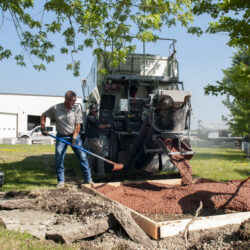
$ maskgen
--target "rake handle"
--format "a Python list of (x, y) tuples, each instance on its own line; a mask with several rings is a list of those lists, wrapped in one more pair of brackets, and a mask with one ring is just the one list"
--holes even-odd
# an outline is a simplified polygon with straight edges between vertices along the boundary
[(108, 160), (107, 159), (102, 157), (87, 150), (78, 146), (74, 145), (71, 145), (73, 144), (63, 139), (58, 137), (51, 134), (47, 134), (52, 137), (53, 137), (53, 138), (61, 141), (71, 146), (72, 147), (76, 148), (82, 151), (98, 158), (111, 164), (117, 164), (113, 162), (112, 161)]

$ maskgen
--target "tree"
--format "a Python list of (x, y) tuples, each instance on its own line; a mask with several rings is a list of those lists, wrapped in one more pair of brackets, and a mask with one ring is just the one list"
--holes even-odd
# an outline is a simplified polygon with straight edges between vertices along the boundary
[(204, 32), (215, 34), (216, 33), (226, 32), (229, 36), (229, 40), (228, 45), (239, 50), (234, 55), (232, 65), (231, 67), (223, 71), (224, 77), (221, 81), (217, 81), (215, 85), (208, 84), (205, 88), (205, 94), (219, 95), (226, 95), (226, 99), (222, 103), (229, 109), (231, 113), (229, 117), (224, 117), (224, 120), (228, 123), (235, 134), (240, 135), (250, 135), (250, 51), (250, 1), (228, 0), (192, 0), (193, 4), (192, 8), (193, 14), (198, 16), (204, 14), (208, 14), (214, 21), (210, 22), (207, 29), (203, 30), (199, 27), (189, 27), (189, 32), (200, 35)]
[(222, 102), (229, 109), (231, 113), (229, 117), (224, 117), (224, 118), (230, 126), (233, 131), (235, 135), (250, 136), (250, 50), (245, 46), (238, 49), (238, 50), (234, 55), (232, 59), (232, 66), (224, 71), (223, 69), (224, 76), (222, 81), (217, 81), (215, 85), (207, 85), (205, 88), (205, 94), (209, 94), (216, 95), (220, 94), (222, 95), (226, 95), (226, 100)]
[[(104, 55), (109, 63), (114, 66), (125, 60), (127, 54), (136, 48), (130, 45), (132, 39), (131, 34), (133, 29), (137, 38), (144, 42), (151, 41), (155, 41), (157, 37), (154, 32), (161, 29), (164, 25), (169, 27), (179, 22), (186, 27), (192, 19), (191, 6), (191, 0), (140, 0), (136, 1), (128, 0), (53, 0), (35, 1), (40, 10), (36, 12), (37, 7), (34, 3), (34, 0), (0, 0), (0, 6), (2, 13), (2, 25), (7, 17), (13, 21), (23, 52), (13, 55), (18, 65), (25, 66), (27, 56), (36, 70), (46, 70), (44, 63), (49, 63), (55, 60), (53, 52), (55, 45), (51, 38), (51, 34), (58, 33), (64, 37), (65, 45), (61, 49), (61, 53), (70, 55), (72, 59), (71, 63), (67, 65), (67, 69), (73, 70), (75, 76), (79, 75), (80, 62), (74, 59), (74, 55), (87, 47), (95, 47), (94, 54), (99, 55)], [(11, 57), (13, 50), (0, 44), (0, 60)], [(39, 63), (34, 62), (34, 58), (38, 59)], [(112, 53), (107, 51), (112, 47)]]
[(229, 40), (228, 45), (233, 47), (245, 45), (249, 50), (250, 38), (250, 1), (244, 0), (243, 1), (237, 0), (193, 0), (193, 5), (192, 10), (193, 14), (198, 16), (204, 14), (209, 15), (214, 21), (210, 22), (207, 29), (203, 30), (199, 27), (190, 27), (189, 32), (198, 34), (199, 35), (203, 33), (204, 31), (210, 33), (214, 34), (215, 33), (224, 32), (229, 35)]

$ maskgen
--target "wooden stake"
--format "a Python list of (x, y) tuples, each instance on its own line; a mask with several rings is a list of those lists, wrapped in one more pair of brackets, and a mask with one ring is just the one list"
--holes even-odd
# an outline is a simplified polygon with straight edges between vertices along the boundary
[(185, 247), (188, 248), (188, 241), (189, 233), (188, 229), (189, 231), (189, 227), (193, 222), (194, 224), (194, 222), (197, 218), (201, 209), (202, 209), (203, 205), (202, 201), (200, 201), (200, 204), (198, 208), (195, 213), (195, 215), (186, 226), (184, 231)]

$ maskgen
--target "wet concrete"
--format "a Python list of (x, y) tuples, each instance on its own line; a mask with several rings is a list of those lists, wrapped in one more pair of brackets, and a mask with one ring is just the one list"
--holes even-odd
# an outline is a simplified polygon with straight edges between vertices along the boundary
[(119, 202), (140, 213), (170, 213), (175, 214), (190, 213), (194, 213), (199, 206), (200, 201), (202, 201), (204, 209), (227, 209), (237, 211), (250, 211), (250, 181), (244, 180), (246, 181), (241, 181), (224, 183), (220, 182), (206, 181), (183, 186), (175, 186), (146, 182), (138, 184), (134, 183), (130, 184), (126, 184), (116, 187), (109, 185), (105, 185), (94, 187), (98, 192), (102, 193), (108, 197)]

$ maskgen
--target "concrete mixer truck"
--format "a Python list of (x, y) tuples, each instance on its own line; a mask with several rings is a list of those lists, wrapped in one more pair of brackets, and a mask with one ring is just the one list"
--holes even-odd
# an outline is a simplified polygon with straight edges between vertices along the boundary
[(191, 111), (191, 93), (184, 89), (184, 84), (179, 79), (179, 67), (176, 55), (175, 47), (176, 43), (176, 39), (158, 38), (169, 43), (169, 56), (162, 56), (151, 54), (146, 54), (144, 49), (142, 54), (129, 54), (126, 59), (126, 63), (120, 63), (119, 67), (108, 68), (106, 76), (98, 74), (98, 70), (105, 67), (103, 58), (99, 57), (95, 58), (87, 78), (82, 80), (82, 86), (84, 103), (83, 104), (84, 113), (88, 111), (88, 106), (95, 102), (99, 107), (99, 122), (105, 124), (112, 124), (111, 128), (102, 131), (101, 137), (106, 158), (125, 165), (124, 169), (128, 171), (138, 170), (155, 171), (170, 169), (174, 166), (178, 168), (182, 177), (182, 184), (190, 184), (192, 181), (192, 172), (188, 161), (192, 158), (193, 153), (188, 135), (190, 129)]

